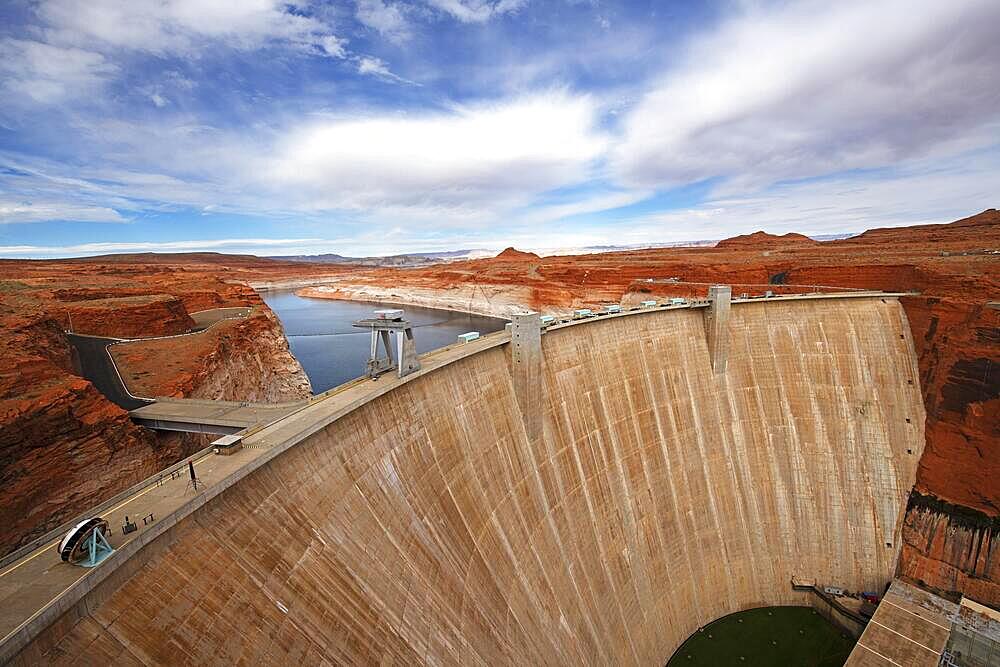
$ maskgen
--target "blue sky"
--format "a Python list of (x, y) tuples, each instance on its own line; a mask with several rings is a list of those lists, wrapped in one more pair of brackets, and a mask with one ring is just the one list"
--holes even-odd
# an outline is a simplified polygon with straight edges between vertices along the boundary
[(514, 246), (542, 251), (602, 244), (637, 244), (720, 238), (759, 229), (824, 234), (955, 219), (998, 205), (1000, 175), (1000, 4), (994, 0), (790, 2), (612, 2), (601, 0), (357, 0), (332, 3), (260, 0), (13, 0), (0, 7), (0, 257), (50, 257), (125, 251), (211, 250), (260, 254), (338, 253), (356, 255)]

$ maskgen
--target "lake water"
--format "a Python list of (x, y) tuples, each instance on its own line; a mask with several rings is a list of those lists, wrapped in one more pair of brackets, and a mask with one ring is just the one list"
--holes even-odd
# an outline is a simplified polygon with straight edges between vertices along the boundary
[(369, 317), (376, 308), (403, 308), (406, 319), (411, 322), (418, 353), (424, 353), (456, 342), (458, 334), (475, 331), (485, 334), (503, 329), (506, 320), (437, 309), (377, 303), (300, 297), (290, 291), (261, 292), (264, 300), (280, 319), (288, 339), (291, 351), (301, 364), (310, 380), (314, 393), (320, 393), (364, 374), (370, 346), (370, 332), (352, 327), (354, 321)]

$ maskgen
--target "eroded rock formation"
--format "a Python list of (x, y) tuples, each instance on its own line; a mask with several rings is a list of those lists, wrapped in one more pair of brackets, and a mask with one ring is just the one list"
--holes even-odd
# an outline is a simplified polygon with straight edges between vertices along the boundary
[(206, 444), (205, 436), (157, 435), (132, 423), (126, 412), (106, 399), (91, 383), (81, 377), (73, 349), (63, 331), (72, 326), (74, 332), (122, 338), (178, 335), (193, 328), (192, 312), (222, 306), (253, 305), (253, 315), (245, 320), (197, 334), (164, 339), (178, 343), (170, 351), (172, 365), (156, 357), (133, 371), (161, 382), (169, 395), (277, 402), (307, 396), (310, 388), (301, 368), (289, 352), (280, 325), (255, 292), (243, 284), (223, 281), (240, 269), (239, 257), (231, 260), (235, 267), (221, 272), (217, 265), (164, 265), (144, 257), (129, 261), (124, 258), (49, 262), (0, 262), (0, 319), (4, 326), (0, 341), (0, 526), (0, 553), (6, 553), (99, 502), (135, 484)]
[(908, 505), (903, 534), (904, 542), (900, 568), (900, 573), (945, 596), (952, 597), (958, 592), (978, 600), (992, 601), (1000, 600), (1000, 520), (963, 506), (943, 502), (933, 497), (914, 492)]
[(118, 344), (110, 348), (127, 384), (135, 394), (149, 397), (162, 396), (267, 402), (279, 402), (308, 396), (311, 392), (309, 381), (300, 365), (290, 352), (280, 322), (267, 307), (258, 305), (248, 317), (222, 321), (206, 331), (188, 335)]
[(132, 423), (126, 412), (106, 400), (90, 383), (73, 375), (73, 352), (59, 325), (52, 319), (38, 319), (7, 331), (0, 341), (0, 359), (9, 360), (0, 376), (0, 526), (0, 551), (6, 552), (38, 534), (55, 527), (97, 497), (106, 497), (151, 475), (177, 452), (158, 447), (152, 434)]
[(540, 259), (540, 256), (532, 252), (520, 251), (513, 247), (508, 247), (495, 256), (498, 259), (509, 261), (536, 261)]

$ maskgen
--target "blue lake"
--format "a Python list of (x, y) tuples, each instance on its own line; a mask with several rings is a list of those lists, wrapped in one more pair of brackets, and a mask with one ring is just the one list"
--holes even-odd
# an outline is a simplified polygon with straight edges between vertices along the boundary
[(279, 318), (285, 330), (291, 351), (301, 364), (309, 378), (314, 392), (319, 393), (364, 374), (370, 343), (370, 332), (352, 327), (354, 321), (370, 316), (373, 310), (379, 308), (403, 308), (406, 317), (414, 326), (414, 336), (418, 353), (424, 353), (455, 342), (459, 334), (475, 330), (483, 334), (503, 330), (506, 320), (436, 309), (380, 303), (307, 298), (298, 296), (291, 291), (262, 292), (263, 299)]

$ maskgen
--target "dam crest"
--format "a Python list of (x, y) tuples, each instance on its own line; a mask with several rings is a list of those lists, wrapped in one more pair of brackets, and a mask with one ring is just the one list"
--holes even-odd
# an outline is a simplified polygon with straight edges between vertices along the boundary
[[(895, 294), (856, 294), (735, 301), (722, 312), (704, 304), (637, 311), (541, 327), (518, 317), (512, 329), (421, 357), (422, 369), (407, 377), (350, 383), (245, 436), (246, 449), (226, 457), (203, 455), (201, 492), (163, 484), (144, 497), (174, 508), (127, 542), (119, 535), (116, 553), (90, 573), (73, 570), (59, 594), (5, 631), (0, 657), (24, 665), (57, 657), (142, 664), (237, 662), (325, 664), (663, 664), (688, 635), (716, 618), (751, 607), (812, 603), (808, 593), (792, 589), (793, 576), (856, 590), (881, 590), (895, 574), (903, 515), (923, 446), (924, 413), (910, 328)], [(42, 556), (20, 570), (66, 577)], [(121, 505), (104, 513), (115, 526)]]

